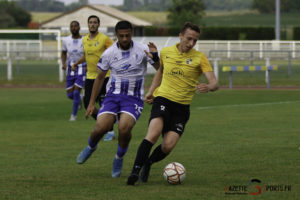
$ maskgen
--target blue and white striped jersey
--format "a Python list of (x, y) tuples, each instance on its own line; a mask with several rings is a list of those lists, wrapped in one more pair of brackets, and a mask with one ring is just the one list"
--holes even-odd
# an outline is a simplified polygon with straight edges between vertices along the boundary
[(115, 43), (104, 52), (97, 65), (97, 67), (104, 71), (111, 70), (110, 78), (106, 88), (108, 94), (112, 93), (115, 94), (121, 94), (130, 96), (134, 96), (138, 98), (143, 99), (144, 93), (144, 83), (145, 77), (147, 70), (147, 62), (154, 64), (153, 60), (146, 55), (144, 51), (145, 50), (149, 52), (148, 46), (141, 43), (131, 41), (131, 48), (127, 50), (123, 50), (119, 48), (118, 42)]
[(66, 37), (65, 37), (64, 36), (62, 43), (62, 51), (66, 51), (67, 53), (67, 71), (66, 75), (69, 76), (81, 75), (85, 75), (85, 70), (82, 68), (86, 65), (85, 64), (81, 64), (77, 66), (77, 70), (75, 72), (70, 70), (73, 63), (80, 59), (84, 54), (83, 46), (82, 41), (82, 37), (75, 39), (72, 38), (72, 35)]

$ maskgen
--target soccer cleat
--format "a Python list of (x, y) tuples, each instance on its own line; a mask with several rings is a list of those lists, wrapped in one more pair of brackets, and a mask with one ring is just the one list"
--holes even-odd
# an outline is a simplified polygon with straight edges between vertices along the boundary
[(127, 183), (127, 185), (134, 185), (137, 181), (139, 178), (138, 174), (134, 174), (132, 172), (128, 178)]
[(123, 163), (123, 158), (116, 158), (115, 156), (113, 163), (112, 173), (111, 174), (113, 178), (119, 177), (122, 171)]
[(105, 135), (104, 141), (110, 141), (114, 139), (115, 139), (115, 135), (114, 131), (109, 131), (108, 133), (107, 131), (106, 137)]
[(134, 167), (131, 173), (128, 178), (127, 183), (127, 185), (133, 185), (138, 181), (139, 177), (139, 172), (141, 168), (137, 166), (134, 166)]
[(84, 149), (83, 150), (77, 157), (77, 160), (76, 160), (78, 164), (83, 164), (91, 155), (96, 149), (97, 148), (92, 148), (89, 146), (88, 146)]
[(149, 164), (145, 164), (142, 168), (141, 173), (139, 178), (139, 182), (147, 182), (148, 180), (148, 179), (150, 172), (151, 165)]
[(77, 116), (72, 114), (71, 115), (69, 121), (76, 121)]

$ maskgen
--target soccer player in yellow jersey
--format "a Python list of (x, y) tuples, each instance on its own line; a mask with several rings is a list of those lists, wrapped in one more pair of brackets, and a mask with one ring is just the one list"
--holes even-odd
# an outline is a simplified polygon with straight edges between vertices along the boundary
[[(202, 53), (193, 49), (200, 35), (200, 27), (187, 21), (184, 25), (179, 35), (180, 42), (174, 46), (163, 48), (160, 54), (160, 68), (156, 73), (151, 86), (145, 97), (145, 102), (153, 104), (148, 129), (146, 136), (143, 140), (138, 149), (136, 157), (132, 171), (127, 181), (127, 185), (134, 185), (139, 178), (141, 182), (147, 182), (151, 165), (156, 162), (160, 161), (166, 157), (173, 149), (184, 131), (185, 125), (189, 119), (190, 111), (189, 106), (196, 90), (201, 93), (205, 93), (217, 90), (219, 86), (216, 78), (206, 56)], [(149, 155), (152, 147), (157, 141), (161, 134), (163, 134), (163, 139), (162, 143), (156, 147), (150, 156)], [(199, 78), (203, 74), (206, 78), (208, 83), (199, 83)], [(155, 90), (155, 98), (153, 96)], [(141, 168), (142, 170), (140, 175)]]
[[(85, 91), (83, 100), (85, 109), (88, 107), (91, 96), (93, 85), (95, 80), (98, 75), (97, 70), (97, 64), (101, 56), (105, 50), (113, 44), (113, 41), (107, 36), (97, 31), (100, 25), (100, 18), (94, 15), (88, 16), (88, 22), (89, 34), (83, 37), (83, 41), (84, 54), (78, 61), (73, 64), (72, 68), (75, 70), (76, 66), (81, 63), (86, 62), (87, 66), (87, 70), (85, 83), (84, 90)], [(109, 79), (110, 72), (108, 72), (104, 81), (103, 86), (96, 100), (100, 107), (106, 93), (106, 85)], [(108, 141), (113, 139), (115, 136), (113, 130), (109, 131), (104, 139), (104, 140)], [(98, 111), (96, 107), (92, 115), (92, 116), (96, 120)]]

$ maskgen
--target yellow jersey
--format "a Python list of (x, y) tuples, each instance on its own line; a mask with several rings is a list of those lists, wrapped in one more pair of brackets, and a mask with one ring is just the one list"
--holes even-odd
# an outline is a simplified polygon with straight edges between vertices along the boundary
[(173, 45), (175, 46), (166, 47), (161, 50), (160, 57), (160, 61), (163, 66), (163, 73), (161, 85), (157, 89), (154, 94), (157, 96), (161, 96), (170, 100), (178, 103), (187, 105), (191, 103), (193, 97), (196, 90), (196, 86), (199, 82), (199, 78), (202, 73), (208, 72), (213, 70), (205, 54), (194, 49), (192, 49), (186, 53), (181, 53), (177, 47), (179, 44)]
[[(87, 34), (87, 35), (83, 37), (83, 45), (87, 67), (87, 73), (86, 78), (89, 79), (96, 79), (97, 75), (98, 75), (97, 70), (97, 64), (102, 54), (107, 48), (113, 44), (113, 41), (107, 36), (99, 32), (93, 39), (90, 39), (90, 34)], [(109, 72), (108, 72), (106, 76), (109, 76)]]

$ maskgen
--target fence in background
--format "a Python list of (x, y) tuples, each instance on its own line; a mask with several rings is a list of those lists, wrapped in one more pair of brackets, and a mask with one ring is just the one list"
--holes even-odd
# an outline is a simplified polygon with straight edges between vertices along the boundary
[[(288, 61), (288, 73), (290, 76), (292, 72), (291, 70), (292, 60), (300, 60), (300, 41), (224, 41), (210, 41), (199, 40), (194, 49), (204, 52), (213, 64), (217, 76), (218, 76), (218, 70), (220, 61), (229, 60), (240, 60), (249, 61), (251, 65), (257, 60), (264, 60), (266, 63), (273, 59), (280, 59)], [(61, 68), (60, 56), (61, 46), (60, 35), (56, 32), (57, 36), (57, 42), (55, 43), (50, 41), (40, 40), (30, 41), (26, 40), (14, 41), (0, 41), (0, 60), (5, 60), (7, 64), (7, 80), (13, 80), (12, 66), (15, 62), (19, 67), (19, 63), (25, 60), (56, 60), (57, 62), (59, 74), (59, 81), (63, 81), (64, 77)], [(133, 37), (133, 40), (146, 44), (153, 41), (156, 45), (159, 51), (164, 47), (173, 45), (179, 42), (179, 37)], [(148, 73), (155, 73), (154, 69), (150, 66), (148, 68)]]

